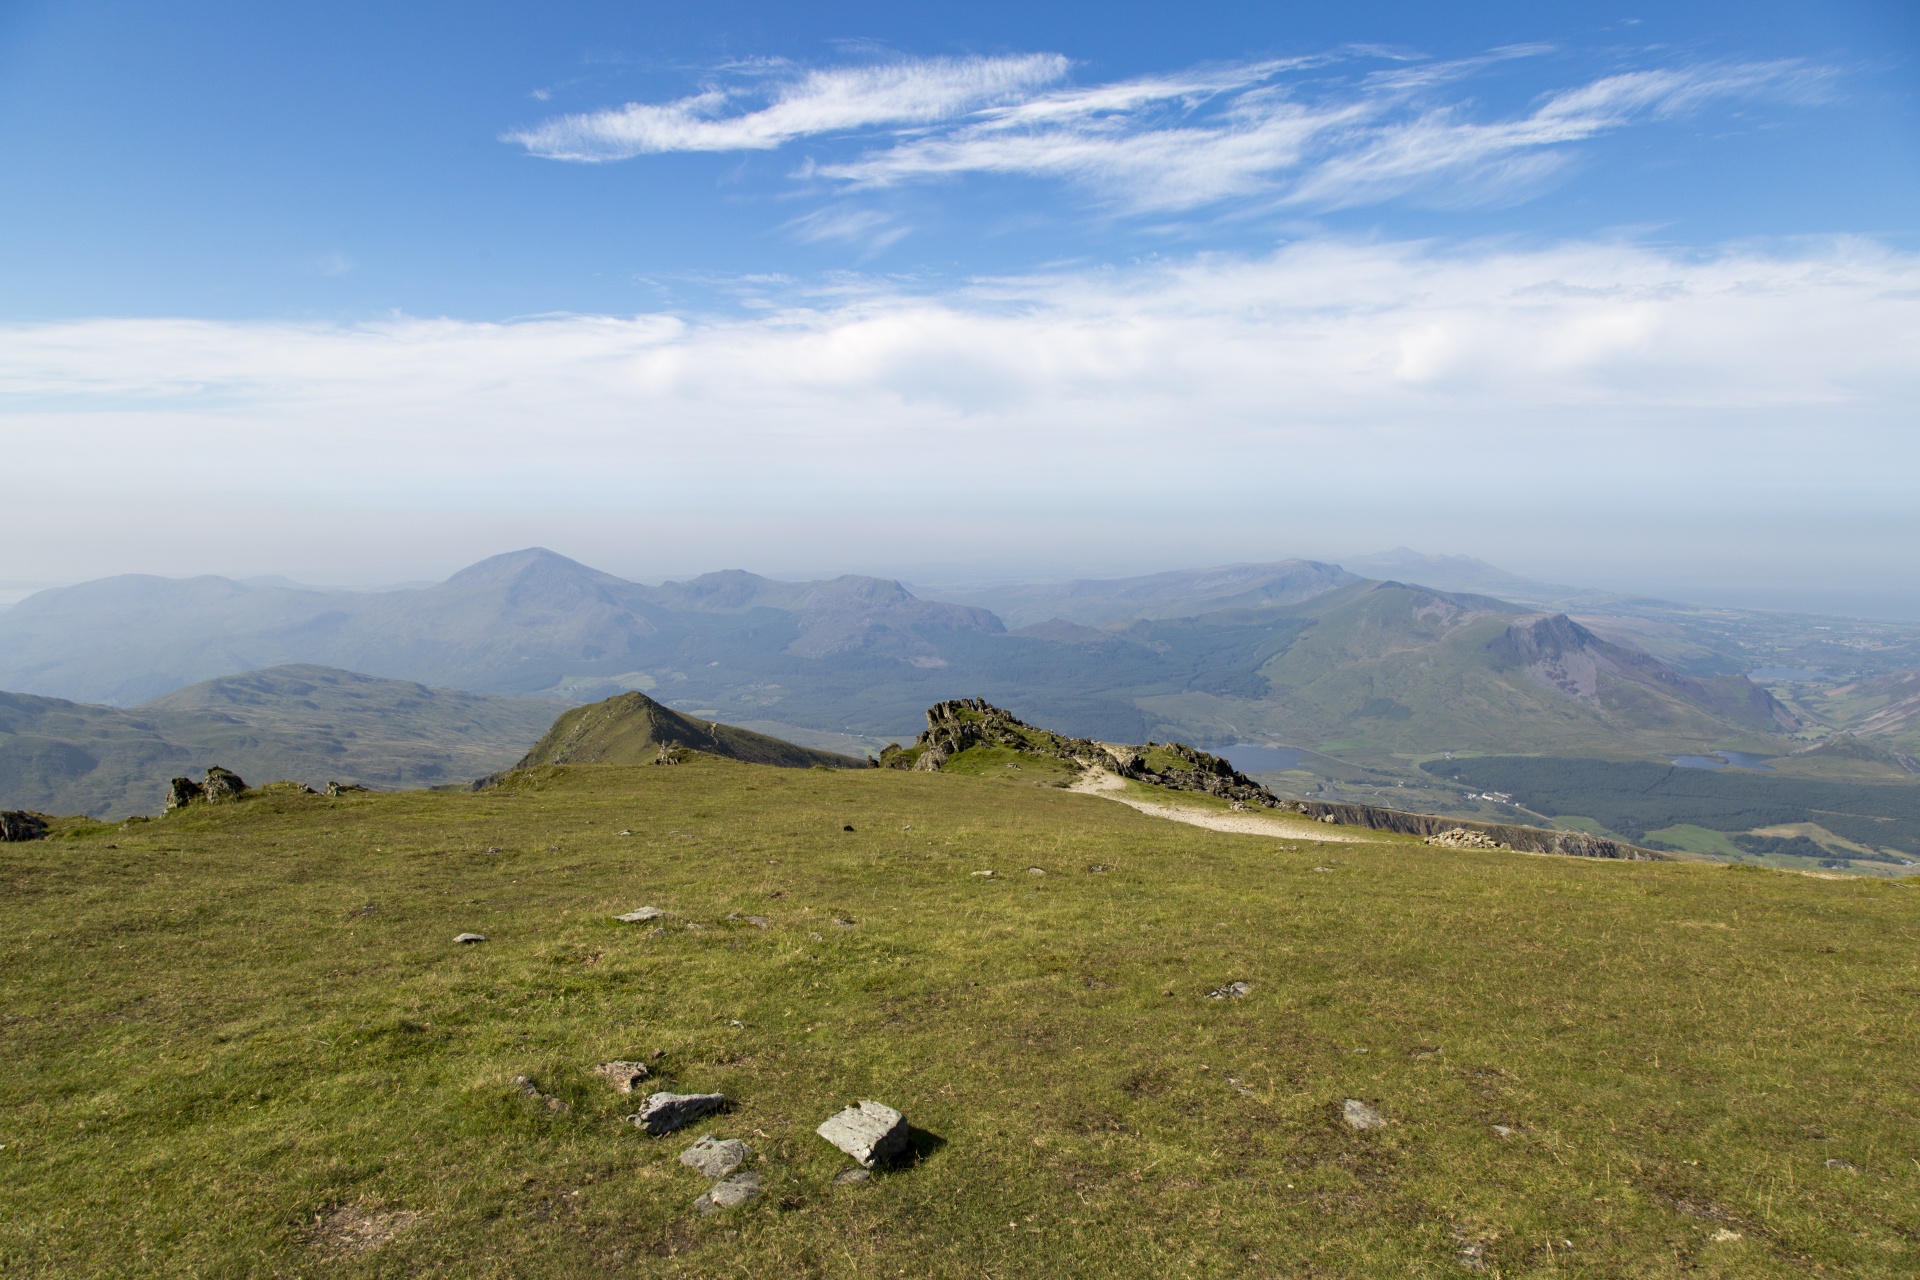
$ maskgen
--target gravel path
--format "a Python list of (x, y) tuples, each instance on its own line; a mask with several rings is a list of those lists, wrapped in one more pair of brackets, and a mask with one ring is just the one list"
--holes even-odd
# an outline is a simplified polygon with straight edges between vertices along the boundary
[(1151, 802), (1126, 794), (1126, 781), (1110, 771), (1089, 769), (1069, 788), (1075, 792), (1098, 795), (1127, 805), (1149, 815), (1223, 832), (1335, 843), (1360, 842), (1364, 837), (1335, 830), (1330, 824), (1317, 823), (1303, 818), (1284, 818), (1254, 811), (1238, 812)]

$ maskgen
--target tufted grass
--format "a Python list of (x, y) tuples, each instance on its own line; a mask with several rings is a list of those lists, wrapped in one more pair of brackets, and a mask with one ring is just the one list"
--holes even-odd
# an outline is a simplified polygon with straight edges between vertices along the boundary
[[(1427, 847), (1396, 837), (1339, 845), (1220, 834), (1163, 821), (999, 767), (970, 776), (773, 769), (703, 758), (675, 767), (539, 769), (499, 792), (268, 798), (0, 849), (0, 1274), (91, 1276), (1467, 1276), (1517, 1276), (1904, 1277), (1920, 1269), (1920, 889), (1703, 864), (1621, 864)], [(811, 1132), (833, 1110), (866, 1096), (902, 1108), (916, 1127), (917, 1162), (856, 1187), (831, 1182), (848, 1162)], [(621, 1121), (636, 1106), (590, 1075), (595, 1062), (656, 1052), (661, 1088), (728, 1093), (733, 1110), (684, 1134), (651, 1140)], [(764, 1160), (764, 1198), (704, 1219), (691, 1210), (704, 1185), (676, 1156), (700, 1132), (744, 1138)], [(1365, 1099), (1392, 1123), (1355, 1133), (1339, 1117), (1344, 1098)], [(649, 903), (671, 912), (660, 935), (609, 918)], [(555, 1115), (511, 1087), (521, 1073), (570, 1105)], [(1244, 1000), (1205, 997), (1235, 979), (1252, 986)]]

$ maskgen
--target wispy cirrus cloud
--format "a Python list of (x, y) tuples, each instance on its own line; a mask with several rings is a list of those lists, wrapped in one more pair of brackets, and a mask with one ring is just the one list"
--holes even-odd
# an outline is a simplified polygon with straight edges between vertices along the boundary
[[(1052, 53), (999, 58), (915, 59), (870, 66), (811, 70), (785, 81), (758, 76), (759, 83), (737, 88), (710, 87), (697, 94), (660, 105), (630, 103), (615, 109), (562, 116), (503, 136), (542, 157), (583, 162), (600, 162), (675, 151), (717, 152), (773, 149), (797, 138), (881, 126), (919, 125), (952, 119), (995, 103), (1021, 98), (1065, 75), (1068, 60)], [(769, 101), (755, 110), (738, 109), (763, 97)]]
[[(658, 152), (771, 150), (806, 138), (843, 153), (802, 165), (801, 176), (854, 192), (980, 175), (1024, 176), (1067, 182), (1126, 212), (1166, 214), (1249, 197), (1306, 209), (1342, 208), (1424, 193), (1445, 204), (1505, 199), (1558, 168), (1578, 143), (1743, 96), (1807, 100), (1825, 74), (1799, 62), (1717, 63), (1622, 72), (1543, 94), (1522, 111), (1490, 115), (1466, 92), (1492, 66), (1551, 53), (1546, 46), (1513, 46), (1468, 59), (1433, 61), (1367, 50), (1227, 65), (1085, 85), (1068, 85), (1069, 60), (1050, 53), (1001, 58), (899, 60), (869, 66), (805, 71), (758, 68), (752, 84), (712, 88), (673, 102), (559, 117), (505, 137), (546, 158), (602, 162)], [(1358, 75), (1358, 64), (1384, 57), (1393, 65)]]

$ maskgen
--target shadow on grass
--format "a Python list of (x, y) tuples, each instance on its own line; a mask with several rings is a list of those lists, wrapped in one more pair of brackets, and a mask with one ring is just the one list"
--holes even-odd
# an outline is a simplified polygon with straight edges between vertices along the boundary
[(930, 1131), (908, 1125), (908, 1149), (889, 1163), (888, 1170), (901, 1171), (909, 1169), (928, 1159), (948, 1144), (946, 1139)]

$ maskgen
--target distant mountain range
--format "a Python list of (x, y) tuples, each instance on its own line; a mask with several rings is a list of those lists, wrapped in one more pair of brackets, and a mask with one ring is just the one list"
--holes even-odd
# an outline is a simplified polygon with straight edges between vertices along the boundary
[(129, 710), (0, 692), (0, 808), (113, 817), (159, 811), (169, 779), (221, 763), (252, 783), (289, 779), (318, 787), (334, 779), (388, 790), (459, 783), (510, 765), (568, 708), (564, 703), (473, 694), (310, 665), (289, 665), (198, 683)]
[[(64, 796), (55, 742), (100, 758), (85, 808), (124, 801), (108, 782), (123, 761), (211, 763), (201, 745), (256, 735), (270, 771), (302, 778), (375, 742), (383, 744), (356, 779), (388, 786), (478, 776), (514, 761), (566, 705), (642, 690), (674, 713), (856, 750), (912, 737), (924, 706), (955, 696), (979, 696), (1074, 734), (1115, 742), (1177, 739), (1212, 748), (1259, 742), (1317, 751), (1327, 784), (1436, 788), (1435, 804), (1452, 794), (1415, 765), (1442, 752), (1657, 760), (1725, 748), (1778, 758), (1814, 746), (1836, 727), (1893, 735), (1917, 733), (1904, 671), (1920, 666), (1920, 633), (1614, 598), (1520, 579), (1477, 561), (1399, 551), (1360, 563), (1500, 586), (1505, 595), (1364, 577), (1343, 566), (1303, 560), (986, 590), (960, 598), (924, 599), (891, 580), (853, 576), (795, 584), (734, 570), (651, 586), (630, 582), (538, 548), (486, 559), (438, 584), (373, 592), (326, 591), (273, 582), (126, 576), (41, 592), (0, 613), (0, 686), (17, 691), (0, 750), (23, 761), (0, 806), (23, 794)], [(302, 694), (268, 691), (243, 710), (239, 673), (294, 664), (333, 669), (329, 677), (275, 675), (331, 688), (323, 714), (300, 710)], [(1756, 684), (1747, 671), (1800, 664), (1856, 673), (1845, 698), (1816, 696), (1797, 674)], [(1808, 763), (1833, 773), (1867, 765), (1844, 751)], [(207, 681), (207, 707), (176, 705), (186, 686)], [(104, 755), (83, 744), (89, 734), (127, 744)], [(351, 706), (339, 680), (374, 680)], [(248, 727), (213, 737), (216, 713)], [(236, 743), (218, 762), (246, 771)], [(190, 730), (163, 716), (201, 715)]]

